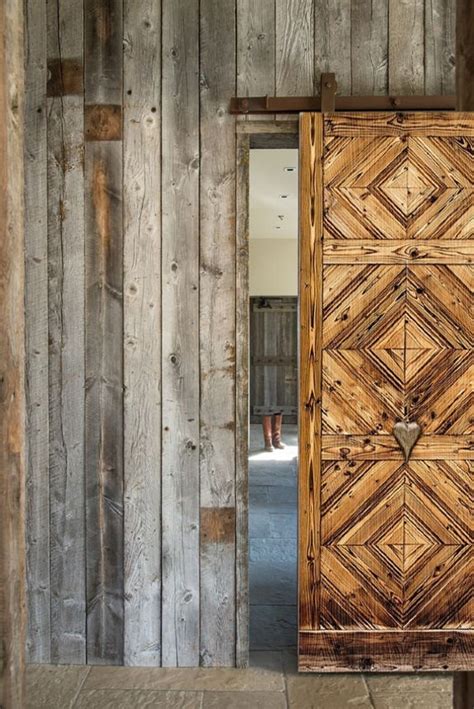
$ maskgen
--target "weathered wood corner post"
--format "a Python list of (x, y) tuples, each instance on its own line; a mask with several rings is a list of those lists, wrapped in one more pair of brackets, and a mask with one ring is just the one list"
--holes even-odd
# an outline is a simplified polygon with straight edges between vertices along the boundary
[(474, 3), (470, 0), (457, 0), (456, 25), (456, 82), (457, 110), (462, 111), (474, 111), (474, 43), (472, 40), (472, 34), (474, 30)]
[(0, 146), (0, 371), (0, 601), (1, 649), (3, 696), (0, 700), (3, 709), (25, 709), (24, 695), (25, 599), (24, 512), (24, 453), (25, 441), (24, 418), (24, 268), (23, 189), (23, 105), (24, 83), (23, 54), (23, 4), (21, 0), (3, 0), (0, 4)]

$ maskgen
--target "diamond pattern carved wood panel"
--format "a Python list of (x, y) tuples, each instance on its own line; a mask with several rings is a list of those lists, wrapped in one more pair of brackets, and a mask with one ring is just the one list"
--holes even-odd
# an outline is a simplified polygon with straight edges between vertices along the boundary
[[(431, 116), (388, 114), (374, 117), (374, 124), (356, 114), (330, 116), (325, 122), (320, 157), (314, 156), (315, 189), (301, 195), (301, 207), (324, 205), (322, 218), (309, 228), (311, 251), (301, 270), (311, 285), (310, 298), (303, 302), (302, 321), (312, 311), (313, 352), (311, 370), (302, 379), (302, 437), (307, 426), (309, 446), (302, 457), (300, 553), (300, 650), (303, 656), (314, 643), (309, 633), (340, 633), (349, 670), (351, 666), (347, 632), (364, 634), (368, 656), (386, 642), (383, 632), (418, 633), (440, 632), (439, 641), (451, 642), (445, 632), (462, 632), (463, 641), (472, 642), (472, 555), (474, 412), (474, 265), (474, 118), (440, 119), (439, 128)], [(407, 463), (393, 435), (393, 425), (400, 421), (417, 421), (422, 433)], [(445, 666), (458, 667), (458, 649), (449, 651)], [(309, 381), (313, 383), (310, 398), (304, 388)], [(315, 307), (305, 313), (305, 302)], [(302, 373), (307, 361), (302, 351)], [(377, 666), (383, 665), (383, 657), (377, 656)], [(315, 316), (320, 312), (320, 332)]]

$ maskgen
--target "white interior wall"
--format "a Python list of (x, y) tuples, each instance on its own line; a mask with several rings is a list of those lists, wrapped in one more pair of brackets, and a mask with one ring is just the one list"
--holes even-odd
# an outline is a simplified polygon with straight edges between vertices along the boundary
[(298, 254), (298, 244), (297, 239), (278, 239), (265, 238), (263, 239), (250, 239), (250, 265), (249, 272), (251, 296), (297, 296)]

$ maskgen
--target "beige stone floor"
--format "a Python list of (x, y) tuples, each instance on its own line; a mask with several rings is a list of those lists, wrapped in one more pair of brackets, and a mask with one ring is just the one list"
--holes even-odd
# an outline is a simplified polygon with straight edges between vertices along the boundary
[(290, 652), (262, 652), (252, 653), (251, 667), (245, 670), (227, 669), (170, 669), (148, 668), (45, 666), (29, 666), (27, 674), (27, 709), (279, 709), (452, 709), (452, 675), (408, 675), (297, 675), (294, 655)]

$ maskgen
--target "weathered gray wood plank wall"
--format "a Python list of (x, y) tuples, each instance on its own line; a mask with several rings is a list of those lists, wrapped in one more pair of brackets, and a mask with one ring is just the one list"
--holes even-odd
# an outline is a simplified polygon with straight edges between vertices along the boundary
[(234, 119), (226, 112), (232, 94), (307, 94), (318, 90), (320, 71), (336, 71), (341, 93), (452, 93), (454, 89), (454, 0), (74, 0), (25, 0), (27, 80), (26, 123), (26, 258), (28, 458), (28, 511), (29, 661), (153, 665), (232, 665), (246, 660), (245, 522), (246, 489), (241, 476), (246, 447), (236, 423), (246, 420), (246, 410), (236, 395), (245, 384), (246, 343), (242, 338), (246, 250), (244, 225), (236, 236), (236, 203), (245, 204), (245, 192), (236, 179), (236, 152), (245, 151), (245, 136), (236, 144)]

